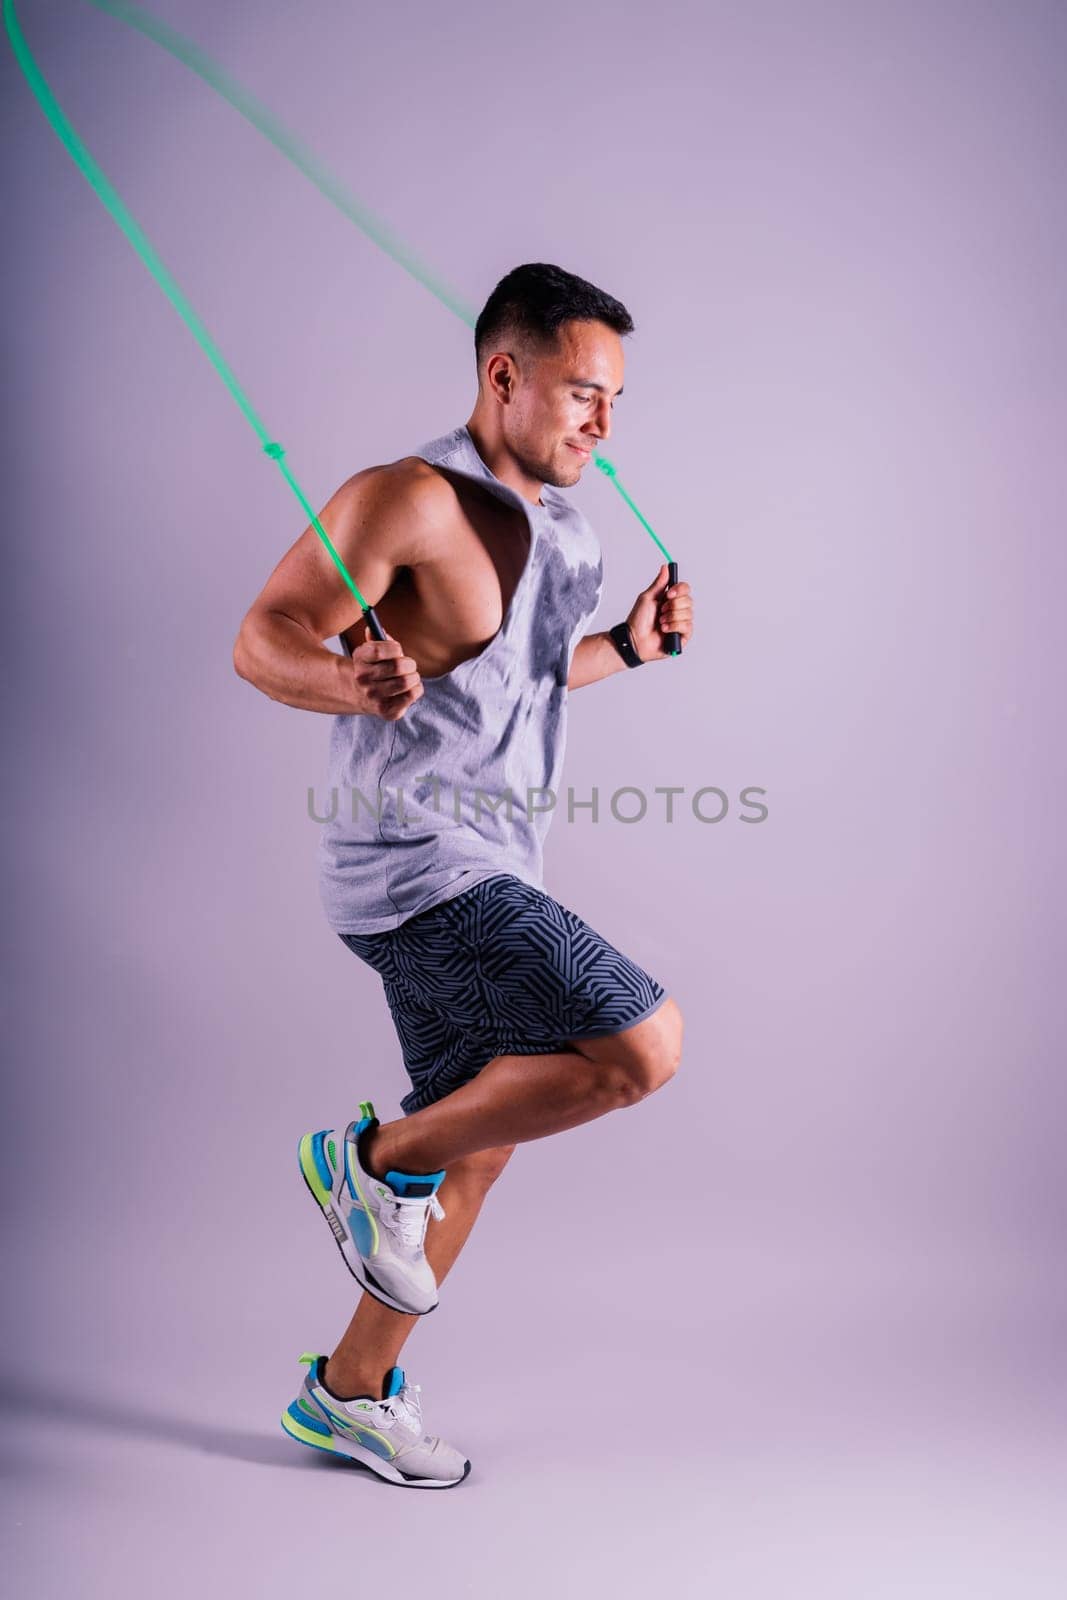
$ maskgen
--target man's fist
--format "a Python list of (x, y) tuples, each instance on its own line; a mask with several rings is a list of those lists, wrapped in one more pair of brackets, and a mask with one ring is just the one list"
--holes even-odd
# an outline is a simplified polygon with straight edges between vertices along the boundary
[(667, 588), (668, 565), (664, 562), (649, 587), (640, 593), (627, 619), (637, 652), (643, 661), (668, 658), (666, 635), (675, 631), (681, 635), (684, 650), (693, 636), (693, 608), (689, 583), (682, 581)]
[(425, 691), (415, 661), (405, 655), (399, 642), (389, 637), (384, 640), (374, 640), (368, 624), (365, 630), (365, 641), (351, 654), (358, 703), (353, 707), (354, 711), (378, 716), (386, 720), (398, 720)]

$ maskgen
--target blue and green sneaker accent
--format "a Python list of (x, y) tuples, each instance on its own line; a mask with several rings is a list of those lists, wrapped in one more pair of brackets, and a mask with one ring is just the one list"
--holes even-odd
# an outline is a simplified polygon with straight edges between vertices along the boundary
[(333, 1128), (305, 1134), (299, 1142), (298, 1157), (303, 1180), (323, 1214), (348, 1269), (366, 1291), (391, 1308), (409, 1314), (426, 1314), (438, 1304), (436, 1281), (423, 1249), (428, 1217), (445, 1218), (437, 1192), (447, 1173), (412, 1174), (390, 1169), (381, 1179), (362, 1163), (360, 1140), (379, 1125), (371, 1101), (359, 1103), (359, 1116), (350, 1123), (342, 1137)]
[(392, 1483), (408, 1487), (447, 1488), (462, 1482), (470, 1472), (470, 1462), (458, 1451), (424, 1430), (421, 1412), (421, 1386), (408, 1383), (403, 1368), (391, 1366), (385, 1374), (380, 1398), (367, 1395), (344, 1399), (333, 1394), (325, 1384), (326, 1356), (307, 1352), (299, 1358), (308, 1369), (298, 1396), (280, 1417), (283, 1430), (300, 1443), (361, 1466)]

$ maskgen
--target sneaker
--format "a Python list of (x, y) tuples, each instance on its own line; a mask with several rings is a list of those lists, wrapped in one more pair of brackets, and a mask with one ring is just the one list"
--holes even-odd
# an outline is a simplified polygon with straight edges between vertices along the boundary
[(365, 1290), (390, 1308), (410, 1314), (426, 1314), (438, 1305), (436, 1280), (422, 1248), (430, 1213), (440, 1220), (446, 1215), (436, 1193), (446, 1172), (416, 1175), (390, 1170), (382, 1180), (363, 1167), (358, 1143), (363, 1133), (379, 1126), (371, 1102), (360, 1103), (360, 1118), (350, 1123), (341, 1141), (332, 1129), (304, 1135), (299, 1144), (299, 1163), (307, 1186), (323, 1212), (349, 1270)]
[(309, 1367), (299, 1395), (281, 1416), (282, 1428), (293, 1438), (314, 1448), (337, 1454), (363, 1466), (392, 1483), (413, 1487), (446, 1488), (462, 1482), (470, 1472), (470, 1461), (451, 1446), (424, 1431), (421, 1414), (421, 1385), (407, 1383), (403, 1368), (391, 1367), (385, 1375), (381, 1397), (363, 1396), (344, 1400), (332, 1395), (323, 1382), (327, 1357), (307, 1352), (299, 1359)]

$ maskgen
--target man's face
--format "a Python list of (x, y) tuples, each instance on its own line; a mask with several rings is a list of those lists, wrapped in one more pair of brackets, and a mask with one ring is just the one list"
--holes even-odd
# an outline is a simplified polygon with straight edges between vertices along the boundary
[(518, 356), (520, 366), (513, 402), (503, 408), (503, 426), (508, 446), (523, 468), (535, 479), (560, 488), (577, 484), (594, 448), (610, 436), (612, 406), (623, 385), (624, 356), (620, 336), (603, 322), (575, 320), (562, 324), (553, 349)]

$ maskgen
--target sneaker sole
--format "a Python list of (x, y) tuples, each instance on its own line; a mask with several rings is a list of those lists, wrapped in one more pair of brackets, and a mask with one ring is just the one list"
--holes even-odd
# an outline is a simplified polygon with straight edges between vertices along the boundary
[(332, 1433), (320, 1435), (292, 1416), (292, 1407), (281, 1415), (281, 1426), (287, 1435), (305, 1446), (333, 1456), (342, 1463), (363, 1468), (381, 1480), (394, 1486), (417, 1488), (444, 1489), (455, 1487), (462, 1483), (470, 1473), (471, 1465), (469, 1459), (465, 1461), (463, 1474), (458, 1478), (447, 1480), (408, 1476), (353, 1441), (342, 1439)]
[(324, 1219), (350, 1273), (367, 1293), (389, 1308), (407, 1315), (422, 1316), (437, 1308), (439, 1301), (424, 1309), (416, 1309), (399, 1302), (375, 1281), (333, 1206), (332, 1197), (324, 1188), (315, 1169), (312, 1147), (313, 1134), (307, 1133), (301, 1139), (298, 1146), (298, 1157), (301, 1175), (310, 1194)]

